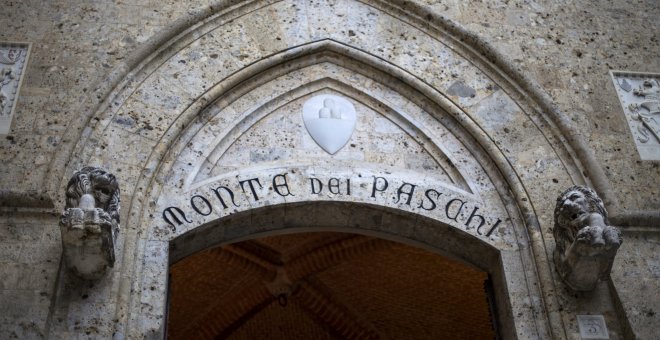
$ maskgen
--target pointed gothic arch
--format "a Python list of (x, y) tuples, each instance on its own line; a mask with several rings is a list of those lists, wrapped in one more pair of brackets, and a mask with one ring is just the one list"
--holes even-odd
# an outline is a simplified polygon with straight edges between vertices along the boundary
[[(212, 124), (213, 118), (219, 116), (224, 108), (216, 108), (211, 105), (204, 106), (193, 104), (189, 108), (199, 108), (198, 113), (192, 110), (190, 116), (191, 122), (181, 125), (186, 127), (181, 133), (177, 135), (177, 139), (170, 148), (157, 148), (162, 150), (166, 150), (167, 154), (158, 157), (167, 161), (161, 165), (160, 174), (156, 174), (156, 178), (160, 177), (164, 179), (161, 188), (161, 194), (152, 199), (155, 203), (155, 207), (144, 212), (145, 216), (156, 216), (168, 206), (174, 206), (184, 209), (185, 202), (192, 193), (202, 196), (201, 192), (204, 185), (222, 183), (229, 187), (226, 181), (230, 178), (239, 175), (236, 171), (229, 172), (223, 175), (209, 178), (203, 180), (199, 183), (194, 182), (195, 174), (199, 169), (201, 164), (209, 155), (213, 154), (213, 150), (217, 150), (216, 144), (212, 143), (208, 144), (195, 142), (196, 139), (205, 140), (204, 128)], [(283, 228), (289, 232), (293, 232), (298, 230), (295, 226), (279, 220), (287, 216), (289, 221), (296, 220), (314, 225), (320, 224), (317, 222), (311, 222), (303, 217), (305, 214), (300, 214), (296, 217), (290, 213), (292, 209), (297, 203), (304, 204), (307, 202), (313, 207), (319, 206), (314, 204), (314, 197), (305, 197), (306, 201), (280, 201), (274, 200), (264, 204), (254, 201), (248, 202), (247, 197), (241, 204), (245, 207), (249, 206), (248, 210), (234, 210), (236, 211), (231, 214), (240, 214), (240, 211), (245, 212), (254, 217), (249, 219), (253, 223), (251, 228), (248, 224), (240, 224), (237, 226), (233, 226), (222, 217), (218, 219), (214, 213), (209, 219), (197, 221), (185, 226), (178, 225), (174, 226), (176, 231), (171, 234), (166, 233), (163, 222), (157, 222), (146, 232), (150, 239), (147, 244), (151, 243), (154, 248), (167, 249), (156, 245), (166, 240), (171, 240), (166, 242), (175, 242), (171, 245), (177, 244), (177, 240), (181, 237), (186, 240), (185, 246), (180, 246), (180, 248), (186, 247), (188, 254), (220, 244), (229, 240), (212, 236), (214, 232), (220, 232), (223, 236), (228, 237), (232, 232), (245, 233), (242, 237), (250, 237), (249, 230), (255, 230), (259, 233), (275, 228), (275, 230)], [(260, 102), (245, 111), (241, 112), (240, 118), (236, 119), (226, 119), (226, 135), (217, 138), (221, 144), (223, 138), (231, 137), (226, 143), (229, 145), (233, 144), (235, 140), (247, 132), (259, 121), (271, 112), (263, 108), (268, 108), (270, 103), (275, 102), (280, 98), (285, 98), (290, 102), (298, 99), (305, 95), (304, 92), (313, 92), (316, 88), (321, 89), (329, 89), (336, 92), (341, 89), (339, 92), (359, 101), (364, 102), (370, 100), (375, 102), (374, 107), (378, 107), (379, 113), (384, 114), (389, 110), (394, 112), (394, 109), (385, 105), (375, 96), (366, 96), (369, 98), (360, 100), (359, 95), (365, 96), (365, 93), (353, 88), (347, 89), (342, 87), (347, 87), (348, 85), (336, 79), (328, 80), (328, 74), (321, 74), (320, 79), (307, 82), (307, 87), (295, 87), (275, 96), (271, 101), (270, 97), (265, 98), (264, 103)], [(237, 98), (244, 96), (252, 91), (259, 91), (259, 86), (255, 85), (269, 82), (269, 80), (276, 79), (284, 75), (283, 70), (277, 68), (278, 64), (274, 64), (272, 69), (276, 75), (269, 75), (269, 69), (261, 69), (257, 72), (250, 70), (245, 70), (251, 77), (242, 79), (238, 81), (236, 86), (230, 88), (238, 93)], [(467, 254), (459, 255), (458, 248), (451, 250), (443, 243), (446, 241), (454, 244), (461, 245), (459, 249), (470, 249), (469, 247), (465, 248), (467, 242), (460, 242), (445, 236), (437, 238), (435, 243), (428, 240), (433, 233), (438, 233), (437, 227), (430, 228), (418, 235), (409, 238), (414, 242), (430, 242), (430, 247), (436, 252), (446, 252), (451, 253), (455, 257), (463, 258)], [(292, 60), (284, 59), (290, 67), (286, 71), (298, 70), (302, 69), (306, 65), (305, 61), (313, 60), (313, 64), (317, 64), (321, 61), (335, 65), (340, 63), (328, 62), (332, 59), (322, 58), (319, 55), (327, 54), (327, 49), (337, 48), (337, 44), (330, 41), (325, 41), (318, 44), (320, 51), (300, 56), (295, 49), (290, 50), (292, 54), (298, 56), (297, 60)], [(521, 242), (525, 243), (529, 242), (522, 223), (519, 222), (523, 219), (516, 212), (517, 207), (515, 205), (509, 205), (508, 210), (513, 214), (506, 217), (507, 221), (515, 220), (518, 222), (510, 222), (513, 228), (521, 228), (517, 232), (510, 230), (504, 233), (509, 233), (511, 238), (519, 238), (518, 241), (509, 240), (509, 244), (513, 245), (517, 242)], [(520, 249), (511, 250), (514, 255), (502, 255), (505, 253), (500, 253), (494, 256), (489, 256), (490, 259), (497, 259), (505, 262), (508, 267), (524, 268), (525, 266), (521, 257), (531, 256), (531, 254), (523, 255)], [(468, 144), (471, 140), (474, 144), (473, 154), (483, 157), (478, 161), (471, 161), (472, 166), (480, 166), (482, 164), (491, 164), (494, 155), (484, 152), (479, 153), (477, 150), (480, 144), (473, 141), (475, 138), (468, 133), (464, 133), (461, 140)], [(529, 283), (538, 279), (532, 268), (528, 267), (522, 271), (525, 272), (523, 280), (518, 283), (525, 286), (526, 294), (530, 294), (530, 298), (541, 293), (529, 291), (533, 287), (539, 285)], [(499, 267), (499, 261), (486, 266), (491, 274), (498, 278), (498, 286), (505, 286), (507, 281), (505, 271)], [(153, 287), (156, 282), (161, 282), (164, 278), (163, 274), (153, 276), (154, 272), (147, 261), (145, 265), (148, 270), (143, 267), (139, 272), (148, 272), (151, 276), (147, 279), (152, 283), (148, 284), (144, 284), (144, 287)], [(509, 183), (507, 179), (499, 177), (498, 168), (493, 168), (481, 169), (483, 174), (500, 183)], [(207, 103), (213, 103), (222, 102), (224, 106), (232, 103), (232, 93), (222, 92), (224, 94), (213, 100), (209, 99), (203, 99), (202, 102)], [(518, 320), (514, 317), (500, 321), (510, 326), (505, 328), (512, 331), (521, 327), (529, 321)], [(352, 214), (366, 218), (370, 215), (360, 211), (359, 204), (361, 198), (349, 197), (355, 202), (348, 206)], [(392, 118), (393, 120), (400, 119), (399, 123), (401, 128), (408, 131), (408, 133), (413, 134), (415, 130), (413, 124), (406, 129), (405, 124), (411, 124), (411, 120), (402, 119), (405, 116), (399, 115)], [(545, 318), (541, 312), (538, 316), (543, 319), (537, 320), (536, 329), (537, 334), (543, 334), (551, 327), (543, 324)], [(425, 142), (430, 144), (429, 149), (437, 148), (441, 149), (443, 145), (432, 143), (439, 143), (426, 135), (422, 134), (423, 138), (418, 139), (419, 143)], [(344, 231), (361, 232), (367, 231), (373, 226), (358, 223)], [(258, 209), (271, 209), (278, 211), (277, 207), (284, 203), (284, 216), (281, 212), (271, 216)], [(466, 193), (470, 193), (476, 185), (473, 178), (464, 180), (468, 184), (460, 191), (467, 190)], [(503, 305), (517, 305), (521, 300), (511, 300), (505, 295), (501, 295), (499, 299), (503, 300)], [(481, 255), (489, 253), (483, 247), (492, 247), (493, 245), (475, 246), (474, 252)], [(262, 174), (267, 173), (273, 169), (264, 168), (255, 163), (254, 177), (259, 171)], [(445, 101), (445, 106), (436, 105), (440, 117), (440, 111), (446, 114), (447, 108), (452, 109), (453, 107), (449, 106), (449, 101)], [(314, 213), (314, 216), (341, 216), (338, 210), (330, 210), (330, 213), (322, 214)], [(400, 237), (403, 231), (393, 227), (394, 229), (391, 233), (392, 237)], [(208, 155), (193, 147), (190, 145), (201, 145), (208, 150)], [(337, 51), (333, 51), (335, 58), (346, 62), (346, 55), (337, 55)], [(414, 217), (415, 227), (420, 230), (423, 230), (422, 223), (418, 224), (419, 218)], [(404, 184), (408, 180), (404, 177), (396, 177), (395, 175), (394, 180)], [(336, 173), (341, 172), (341, 169), (329, 167), (328, 173)], [(492, 188), (498, 189), (502, 189), (501, 192), (506, 195), (507, 187), (499, 187), (492, 184)], [(444, 116), (446, 122), (455, 122), (457, 118)], [(351, 71), (368, 66), (365, 64), (355, 63), (358, 65)], [(453, 133), (457, 134), (457, 130), (464, 127), (456, 123)], [(153, 263), (150, 265), (156, 265), (161, 267), (160, 274), (166, 272), (162, 267), (163, 263), (157, 264)], [(304, 164), (294, 164), (295, 169), (303, 169)], [(370, 72), (371, 79), (376, 79), (379, 77), (374, 72)], [(454, 163), (451, 158), (444, 154), (449, 165)], [(513, 171), (501, 168), (499, 170), (513, 175)], [(428, 111), (433, 102), (424, 102)], [(200, 244), (194, 243), (193, 239), (200, 239), (204, 241)], [(290, 95), (296, 91), (303, 91), (302, 95)], [(252, 120), (247, 119), (256, 112), (257, 117)], [(236, 131), (235, 126), (243, 124), (240, 131)], [(475, 197), (481, 197), (482, 192), (474, 192)], [(506, 319), (507, 312), (503, 311), (499, 314)], [(271, 177), (279, 175), (276, 172), (269, 173)], [(191, 155), (200, 155), (203, 157), (192, 158)], [(251, 168), (242, 169), (243, 172), (249, 172)], [(331, 230), (337, 230), (338, 225), (334, 225)], [(178, 176), (183, 174), (187, 175), (186, 179)], [(531, 308), (543, 308), (541, 304)], [(493, 219), (490, 221), (491, 226), (496, 223)], [(234, 187), (234, 192), (238, 193), (238, 187)], [(483, 203), (489, 203), (491, 199), (486, 199)], [(424, 129), (424, 126), (418, 126), (420, 131)], [(481, 230), (474, 231), (481, 236)], [(298, 60), (303, 62), (295, 67)], [(404, 83), (400, 85), (411, 87), (410, 85)], [(463, 124), (469, 124), (469, 120), (465, 120)], [(378, 209), (388, 209), (387, 205)], [(429, 98), (422, 95), (417, 95), (421, 98)], [(189, 215), (182, 219), (193, 218)], [(474, 264), (475, 259), (471, 259), (470, 263)], [(150, 313), (154, 311), (151, 306), (149, 309)], [(457, 175), (463, 176), (460, 170)], [(389, 85), (396, 88), (390, 81)], [(282, 58), (276, 55), (272, 58)], [(282, 106), (281, 105), (271, 105), (274, 107)], [(461, 111), (454, 108), (456, 113)], [(303, 183), (298, 183), (301, 188)], [(350, 47), (344, 49), (350, 51)], [(292, 169), (284, 169), (285, 172)], [(375, 202), (379, 205), (383, 202)], [(184, 213), (190, 213), (189, 209)], [(183, 114), (179, 119), (186, 116)], [(503, 256), (508, 258), (504, 261)], [(411, 94), (409, 98), (415, 97)], [(476, 129), (474, 125), (470, 128)], [(287, 187), (287, 190), (294, 190)], [(213, 93), (213, 88), (209, 92)], [(191, 160), (196, 158), (196, 162)], [(465, 219), (461, 223), (465, 224)], [(391, 81), (395, 80), (384, 78)], [(472, 169), (473, 174), (476, 170)], [(370, 202), (361, 201), (367, 203), (374, 203)], [(305, 48), (308, 46), (304, 46), (300, 48)], [(172, 125), (178, 125), (176, 122)], [(457, 169), (461, 166), (455, 166)], [(248, 176), (243, 179), (251, 177), (252, 176)], [(229, 221), (234, 220), (231, 217)], [(134, 322), (140, 322), (139, 319)], [(503, 202), (505, 199), (500, 198)], [(382, 224), (380, 227), (385, 228)], [(366, 172), (364, 176), (368, 176)], [(268, 189), (272, 189), (271, 185)], [(200, 225), (204, 225), (203, 229)], [(504, 251), (503, 247), (500, 251)], [(350, 60), (355, 62), (355, 59)], [(485, 185), (481, 183), (478, 185)], [(297, 193), (302, 191), (298, 190)], [(156, 236), (160, 235), (164, 237)]]

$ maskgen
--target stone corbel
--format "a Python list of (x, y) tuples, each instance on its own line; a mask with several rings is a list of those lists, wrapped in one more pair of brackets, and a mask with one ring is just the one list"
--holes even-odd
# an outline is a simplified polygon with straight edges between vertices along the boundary
[(574, 291), (590, 291), (595, 288), (599, 280), (605, 280), (609, 276), (616, 253), (622, 242), (621, 234), (618, 228), (609, 225), (607, 212), (602, 201), (591, 188), (580, 186), (572, 186), (558, 197), (554, 214), (555, 223), (553, 232), (556, 244), (554, 255), (554, 261), (556, 269), (563, 282)]
[(60, 221), (64, 258), (67, 269), (76, 276), (85, 280), (96, 280), (100, 278), (106, 273), (107, 269), (113, 267), (115, 259), (115, 243), (119, 228), (119, 202), (120, 193), (118, 183), (115, 176), (101, 169), (93, 167), (86, 167), (75, 173), (68, 183), (66, 193), (66, 205)]

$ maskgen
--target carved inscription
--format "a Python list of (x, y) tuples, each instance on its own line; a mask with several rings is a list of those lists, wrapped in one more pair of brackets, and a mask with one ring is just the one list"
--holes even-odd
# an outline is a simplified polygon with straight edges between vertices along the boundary
[(10, 130), (11, 122), (18, 95), (22, 77), (25, 71), (30, 45), (25, 43), (8, 43), (0, 42), (0, 134), (7, 134)]
[(580, 332), (581, 339), (609, 339), (609, 335), (605, 321), (604, 317), (601, 315), (577, 315), (578, 324)]
[[(259, 202), (272, 199), (310, 195), (324, 200), (346, 198), (358, 193), (363, 197), (367, 197), (372, 201), (394, 205), (405, 210), (438, 213), (442, 219), (453, 225), (466, 230), (472, 230), (478, 235), (489, 238), (504, 221), (500, 218), (487, 215), (484, 208), (464, 197), (457, 197), (456, 193), (441, 187), (430, 188), (420, 184), (387, 177), (374, 175), (369, 178), (350, 178), (338, 176), (310, 176), (303, 179), (300, 185), (292, 185), (289, 173), (279, 173), (268, 177), (255, 177), (237, 180), (233, 185), (216, 186), (212, 185), (204, 189), (199, 190), (186, 199), (187, 205), (165, 207), (162, 212), (162, 218), (173, 231), (185, 224), (194, 224), (197, 219), (214, 213), (218, 216), (228, 215), (243, 207), (240, 202)], [(356, 186), (356, 182), (362, 183)]]

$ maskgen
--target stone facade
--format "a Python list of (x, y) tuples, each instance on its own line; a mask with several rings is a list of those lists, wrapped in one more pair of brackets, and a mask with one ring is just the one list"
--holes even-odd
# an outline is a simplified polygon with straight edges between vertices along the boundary
[[(69, 1), (6, 1), (0, 4), (0, 40), (32, 43), (9, 133), (0, 138), (0, 212), (0, 338), (160, 338), (164, 334), (168, 267), (171, 263), (206, 248), (262, 235), (310, 230), (364, 233), (447, 253), (491, 274), (498, 306), (497, 318), (502, 338), (580, 339), (577, 315), (603, 315), (610, 338), (651, 338), (658, 327), (660, 268), (657, 247), (660, 218), (660, 169), (657, 162), (640, 159), (609, 71), (659, 72), (658, 7), (654, 1), (642, 3), (587, 1), (572, 2), (426, 1), (142, 1), (129, 2)], [(122, 230), (115, 245), (116, 264), (100, 279), (87, 284), (65, 275), (58, 219), (66, 204), (64, 195), (70, 175), (86, 166), (102, 167), (115, 175), (120, 184)], [(608, 278), (587, 293), (574, 293), (563, 284), (552, 263), (555, 244), (553, 211), (557, 195), (572, 185), (592, 186), (604, 201), (611, 225), (620, 227), (624, 240)], [(302, 114), (305, 101), (318, 95), (339, 97), (351, 102), (356, 112), (355, 128), (346, 144), (334, 154), (322, 150), (306, 129)]]

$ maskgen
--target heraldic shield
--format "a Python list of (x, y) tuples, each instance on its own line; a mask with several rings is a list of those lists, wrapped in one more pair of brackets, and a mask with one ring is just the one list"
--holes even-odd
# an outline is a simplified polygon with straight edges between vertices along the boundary
[(307, 130), (315, 142), (324, 150), (332, 155), (339, 151), (349, 140), (355, 128), (356, 122), (356, 112), (352, 103), (346, 99), (338, 96), (325, 94), (315, 96), (306, 101), (303, 106), (303, 120)]

